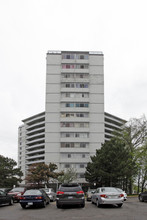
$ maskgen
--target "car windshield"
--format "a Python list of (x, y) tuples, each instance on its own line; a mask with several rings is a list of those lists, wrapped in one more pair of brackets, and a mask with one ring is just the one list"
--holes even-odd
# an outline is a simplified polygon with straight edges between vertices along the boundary
[(39, 190), (28, 190), (22, 195), (42, 195), (41, 191)]
[(118, 188), (116, 188), (119, 192), (123, 192), (123, 190)]
[(94, 192), (96, 190), (94, 189), (88, 189), (88, 192)]
[(50, 188), (49, 188), (42, 189), (46, 192), (51, 192), (51, 189)]
[(78, 187), (62, 187), (58, 190), (65, 192), (75, 192), (83, 190), (80, 188), (82, 187), (76, 186)]
[(24, 188), (15, 188), (10, 191), (14, 192), (20, 192), (24, 191)]
[(114, 188), (108, 187), (104, 188), (106, 187), (102, 188), (101, 187), (101, 192), (118, 192), (118, 190)]

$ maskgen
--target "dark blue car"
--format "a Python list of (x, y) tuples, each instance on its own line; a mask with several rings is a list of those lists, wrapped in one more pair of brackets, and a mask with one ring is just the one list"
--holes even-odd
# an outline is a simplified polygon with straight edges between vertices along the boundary
[(22, 208), (25, 208), (29, 206), (42, 207), (46, 207), (46, 205), (50, 203), (50, 200), (48, 196), (44, 191), (45, 190), (37, 189), (29, 189), (31, 190), (26, 190), (26, 192), (20, 197), (20, 201), (19, 201)]
[(142, 202), (147, 201), (147, 191), (139, 193), (138, 197), (140, 202)]
[(13, 205), (13, 200), (12, 196), (9, 195), (5, 192), (1, 190), (0, 191), (0, 205), (8, 204), (9, 205)]

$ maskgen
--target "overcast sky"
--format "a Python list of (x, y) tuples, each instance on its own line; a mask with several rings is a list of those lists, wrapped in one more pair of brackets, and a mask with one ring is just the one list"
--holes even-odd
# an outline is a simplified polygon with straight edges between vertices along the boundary
[(147, 112), (147, 15), (147, 0), (0, 0), (0, 71), (1, 75), (0, 86), (0, 154), (17, 160), (17, 149), (18, 127), (22, 124), (22, 120), (38, 113), (45, 111), (45, 89), (46, 67), (46, 54), (48, 50), (69, 50), (102, 51), (104, 54), (105, 101), (105, 111), (127, 120), (134, 117), (138, 118)]

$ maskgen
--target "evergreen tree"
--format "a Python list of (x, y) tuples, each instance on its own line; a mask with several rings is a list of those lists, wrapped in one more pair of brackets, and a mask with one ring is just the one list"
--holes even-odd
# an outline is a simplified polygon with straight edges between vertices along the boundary
[(119, 187), (126, 188), (126, 181), (129, 177), (130, 173), (130, 168), (132, 169), (133, 165), (134, 167), (134, 171), (131, 170), (131, 172), (135, 173), (136, 168), (135, 164), (132, 164), (131, 156), (123, 141), (119, 138), (115, 137), (110, 140), (111, 141), (105, 142), (102, 146), (102, 148), (96, 151), (96, 155), (92, 157), (91, 158), (92, 162), (89, 162), (87, 166), (85, 176), (87, 181), (91, 182), (92, 183), (97, 183), (97, 185), (102, 186), (115, 186)]
[(17, 163), (16, 162), (16, 161), (10, 158), (2, 156), (1, 154), (0, 157), (0, 187), (13, 187), (13, 185), (18, 185), (18, 183), (22, 181), (21, 176), (22, 178), (23, 174), (20, 169), (21, 168), (16, 168)]

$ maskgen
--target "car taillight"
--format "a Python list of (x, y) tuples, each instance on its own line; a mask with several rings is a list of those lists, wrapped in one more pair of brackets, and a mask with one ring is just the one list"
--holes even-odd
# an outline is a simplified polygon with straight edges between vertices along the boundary
[(64, 193), (65, 192), (59, 191), (57, 191), (57, 195), (63, 195)]
[(107, 198), (107, 195), (103, 194), (101, 195), (100, 196), (100, 197)]
[(21, 200), (25, 199), (25, 198), (21, 196), (19, 199)]
[(124, 194), (120, 194), (119, 197), (124, 197)]
[(42, 196), (39, 196), (35, 197), (35, 199), (43, 199), (43, 197)]
[(84, 192), (82, 191), (79, 191), (75, 193), (79, 194), (84, 194)]

